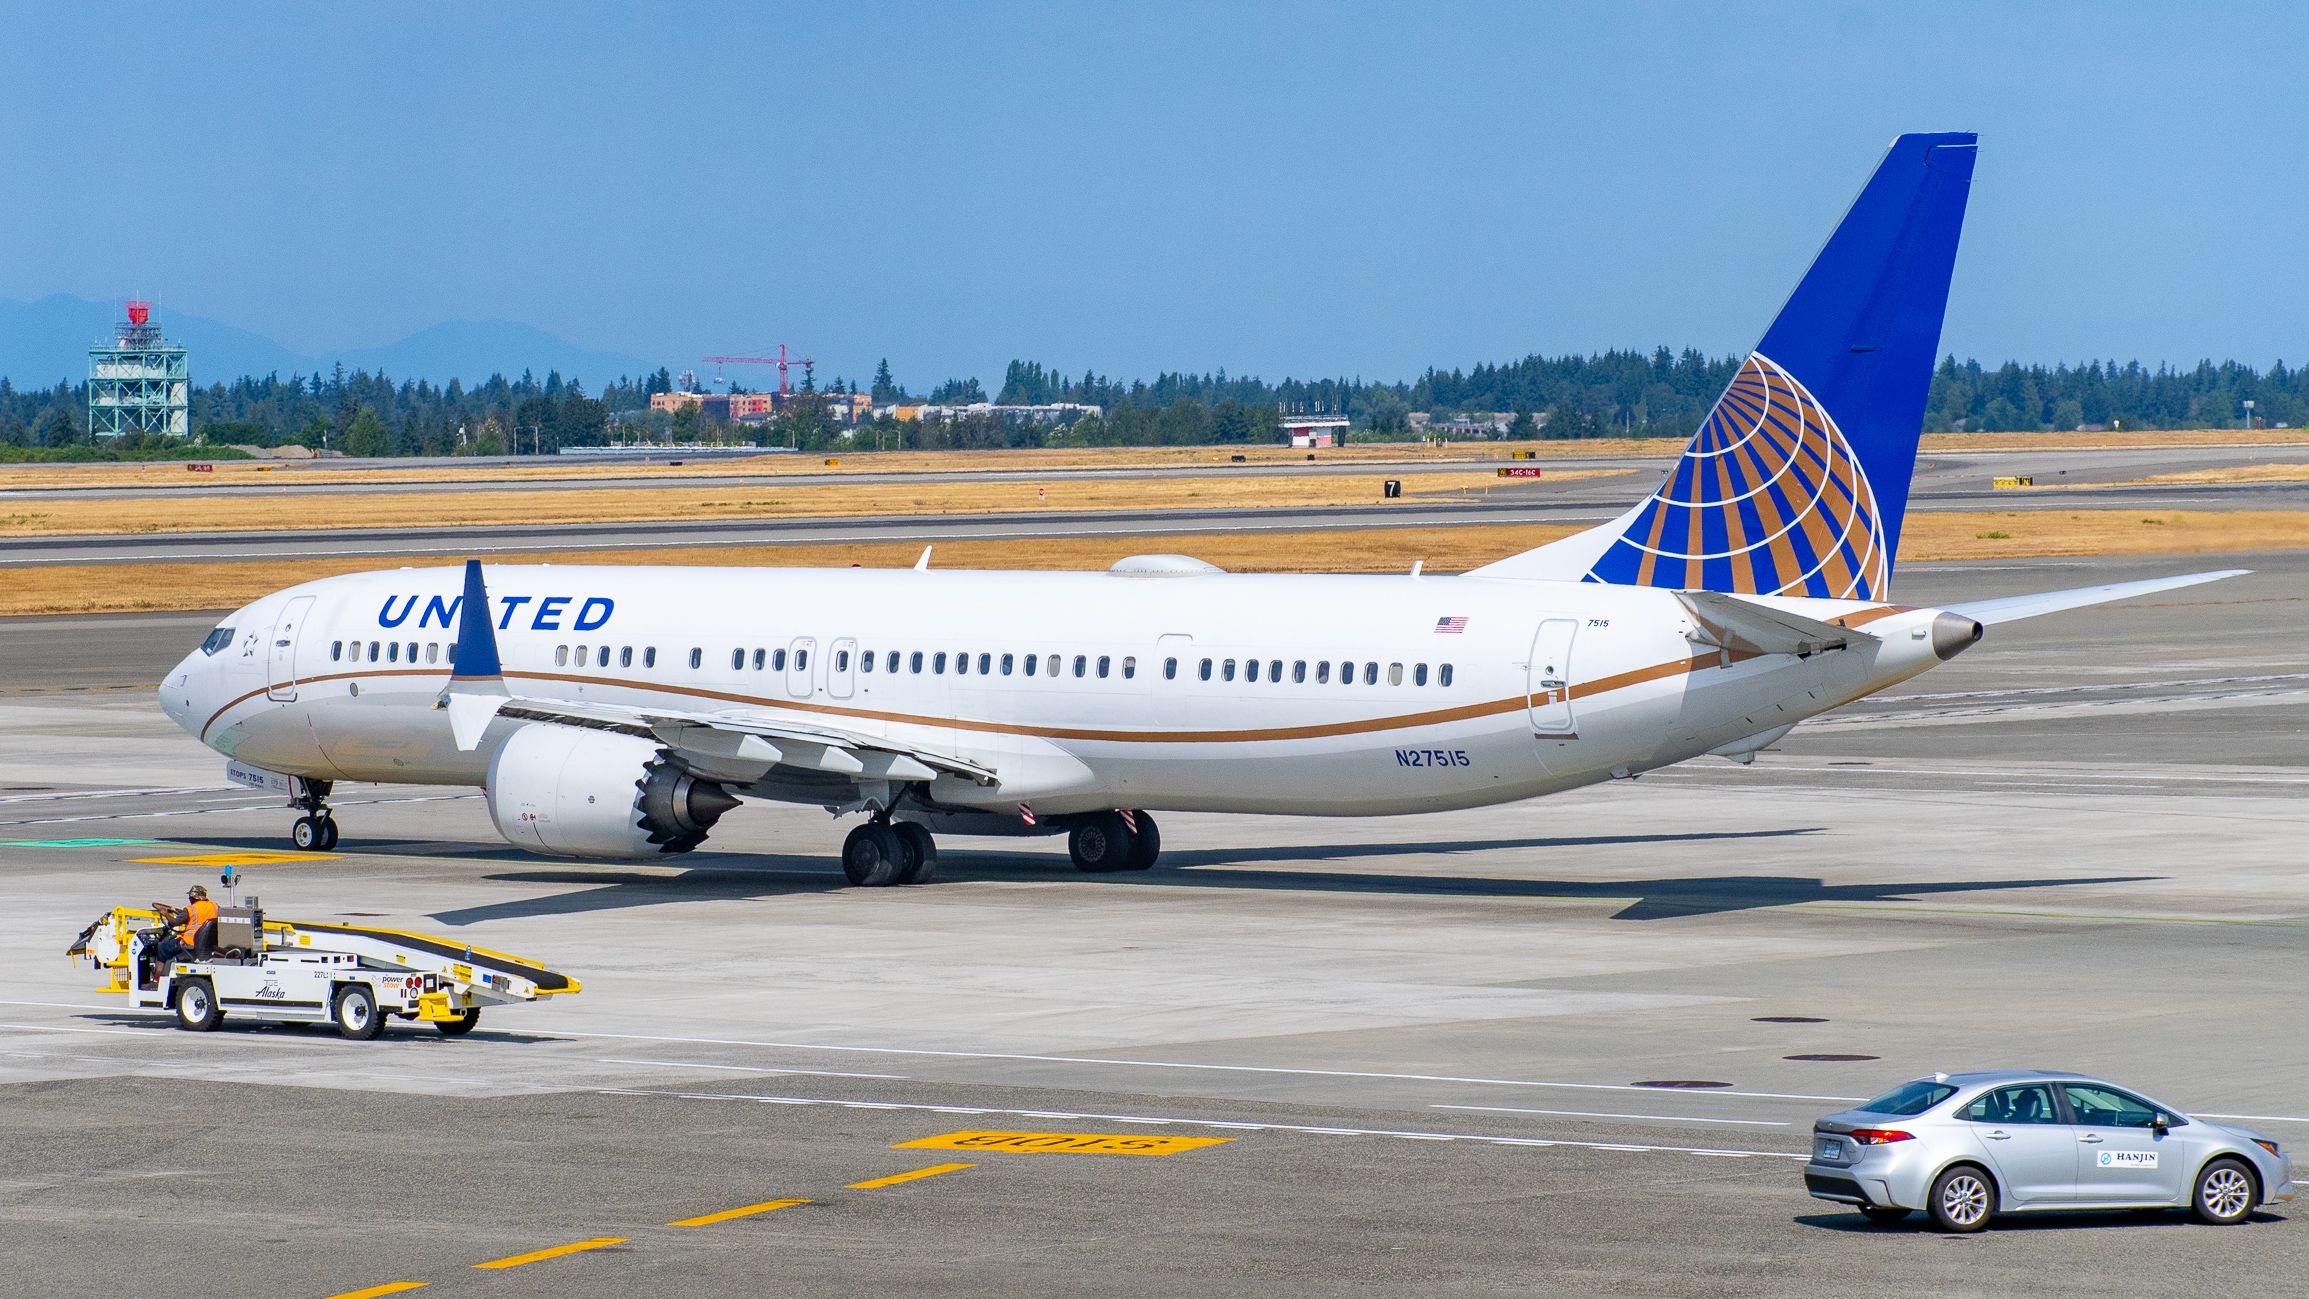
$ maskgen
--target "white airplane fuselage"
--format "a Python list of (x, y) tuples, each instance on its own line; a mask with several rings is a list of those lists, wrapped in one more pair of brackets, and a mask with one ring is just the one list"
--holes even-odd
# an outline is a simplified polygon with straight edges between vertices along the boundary
[[(952, 754), (993, 772), (991, 780), (942, 773), (923, 787), (935, 804), (1014, 817), (1116, 808), (1327, 815), (1411, 814), (1521, 800), (1767, 741), (1795, 723), (1920, 673), (1963, 646), (1935, 638), (1936, 611), (1861, 601), (1752, 597), (1759, 604), (1867, 629), (1852, 646), (1804, 655), (1727, 650), (1705, 642), (1675, 592), (1647, 587), (1472, 577), (992, 572), (903, 570), (490, 566), (489, 605), (509, 690), (579, 703), (784, 717)], [(498, 717), (474, 748), (460, 749), (440, 700), (449, 678), (460, 570), (440, 567), (353, 574), (293, 586), (233, 613), (228, 642), (189, 654), (160, 689), (165, 711), (209, 746), (243, 763), (313, 779), (485, 786), (492, 756), (524, 722)], [(740, 793), (820, 801), (765, 787)]]

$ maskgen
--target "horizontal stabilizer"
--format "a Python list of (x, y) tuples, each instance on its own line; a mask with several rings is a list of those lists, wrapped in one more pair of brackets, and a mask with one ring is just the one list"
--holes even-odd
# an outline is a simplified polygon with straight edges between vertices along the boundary
[(2252, 570), (2217, 570), (2184, 575), (1958, 603), (1947, 606), (1950, 611), (1992, 625), (2221, 580), (2248, 573)]
[(1681, 591), (1676, 594), (1693, 619), (1695, 640), (1727, 650), (1750, 653), (1807, 655), (1876, 639), (1868, 633), (1828, 623), (1724, 594), (1706, 591)]

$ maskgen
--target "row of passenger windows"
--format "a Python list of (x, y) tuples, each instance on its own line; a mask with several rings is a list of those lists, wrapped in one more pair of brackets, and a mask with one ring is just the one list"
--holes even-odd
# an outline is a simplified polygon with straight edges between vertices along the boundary
[[(1375, 661), (1339, 661), (1336, 676), (1339, 685), (1356, 685), (1359, 670), (1361, 685), (1378, 685), (1383, 665)], [(1333, 662), (1295, 660), (1289, 665), (1290, 681), (1299, 685), (1311, 681), (1319, 686), (1333, 681)], [(1241, 661), (1242, 681), (1253, 683), (1263, 680), (1275, 684), (1284, 682), (1285, 661), (1248, 659)], [(1430, 669), (1428, 663), (1416, 663), (1409, 666), (1409, 684), (1422, 688), (1430, 684)], [(1406, 680), (1406, 664), (1395, 662), (1384, 665), (1387, 684), (1400, 687)], [(1229, 658), (1216, 661), (1217, 679), (1229, 682), (1237, 680), (1237, 660)], [(1438, 686), (1448, 688), (1453, 684), (1453, 664), (1437, 664), (1434, 680)], [(1205, 682), (1214, 679), (1214, 659), (1201, 659), (1197, 675)], [(1178, 660), (1165, 659), (1165, 679), (1175, 678)]]
[[(1071, 656), (980, 652), (856, 651), (855, 668), (861, 673), (981, 675), (1065, 677), (1106, 679), (1115, 674), (1118, 665), (1114, 656)], [(1378, 685), (1383, 672), (1388, 685), (1451, 687), (1455, 675), (1452, 663), (1437, 664), (1431, 677), (1428, 663), (1291, 660), (1287, 679), (1294, 684)], [(333, 641), (331, 661), (455, 664), (456, 645), (438, 642)], [(1287, 665), (1283, 659), (1202, 659), (1196, 669), (1200, 681), (1235, 681), (1283, 683)], [(800, 648), (737, 648), (731, 652), (731, 670), (780, 671), (808, 671), (810, 649)], [(636, 647), (562, 645), (555, 647), (555, 666), (633, 668), (637, 663)], [(838, 648), (831, 657), (834, 672), (852, 671), (854, 651)], [(1120, 656), (1119, 676), (1126, 680), (1136, 678), (1136, 656)], [(657, 657), (655, 646), (640, 647), (637, 661), (645, 669), (654, 669)], [(1173, 656), (1163, 661), (1163, 679), (1176, 680), (1181, 661)], [(703, 668), (704, 649), (693, 647), (688, 658), (691, 670)]]

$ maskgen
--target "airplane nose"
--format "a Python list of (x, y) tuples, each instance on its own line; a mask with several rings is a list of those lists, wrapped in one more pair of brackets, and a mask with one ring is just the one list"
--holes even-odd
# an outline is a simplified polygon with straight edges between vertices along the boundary
[(1958, 614), (1942, 612), (1936, 616), (1930, 627), (1930, 641), (1936, 657), (1943, 661), (1948, 660), (1979, 642), (1984, 633), (1984, 627), (1977, 621)]

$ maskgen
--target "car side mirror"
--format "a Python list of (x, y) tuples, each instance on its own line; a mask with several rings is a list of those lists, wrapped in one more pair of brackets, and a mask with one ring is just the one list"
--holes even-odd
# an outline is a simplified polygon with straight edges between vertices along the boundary
[(2152, 1131), (2161, 1136), (2168, 1132), (2170, 1126), (2166, 1117), (2161, 1113), (2152, 1116), (2150, 1127)]

